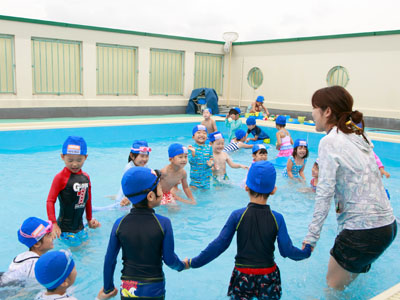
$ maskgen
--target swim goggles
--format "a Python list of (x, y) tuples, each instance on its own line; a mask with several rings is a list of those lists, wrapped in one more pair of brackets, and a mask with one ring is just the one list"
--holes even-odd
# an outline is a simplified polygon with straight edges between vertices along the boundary
[(31, 234), (27, 234), (22, 231), (22, 229), (21, 227), (19, 231), (21, 236), (25, 238), (32, 238), (38, 241), (46, 234), (52, 232), (53, 226), (52, 222), (48, 220), (48, 224), (49, 225), (45, 226), (42, 224), (39, 225)]
[(158, 183), (161, 176), (161, 171), (156, 169), (151, 171), (153, 172), (152, 173), (157, 176), (155, 181), (151, 187), (143, 190), (136, 193), (132, 193), (132, 194), (125, 195), (125, 197), (129, 198), (143, 194), (145, 194), (149, 193), (149, 192), (154, 190), (154, 189)]
[(65, 276), (67, 271), (68, 271), (70, 264), (73, 263), (71, 250), (67, 249), (68, 250), (61, 249), (59, 251), (64, 253), (67, 260), (67, 263), (63, 272), (60, 276), (51, 282), (43, 284), (42, 282), (42, 285), (48, 289), (54, 288), (53, 286), (59, 281), (64, 278), (64, 279), (68, 276)]
[(132, 147), (131, 150), (139, 153), (140, 154), (146, 154), (152, 151), (153, 150), (149, 147), (141, 146), (143, 147), (135, 148)]

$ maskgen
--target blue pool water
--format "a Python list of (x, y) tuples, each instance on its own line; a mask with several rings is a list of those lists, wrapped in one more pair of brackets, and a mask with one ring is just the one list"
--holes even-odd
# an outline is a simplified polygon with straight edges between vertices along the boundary
[[(126, 163), (132, 140), (138, 138), (147, 140), (153, 149), (150, 156), (149, 167), (160, 168), (168, 164), (167, 148), (173, 141), (187, 145), (192, 143), (191, 130), (194, 124), (170, 124), (166, 125), (148, 125), (0, 132), (1, 198), (2, 208), (0, 214), (2, 222), (2, 234), (0, 238), (0, 271), (4, 271), (16, 254), (27, 250), (17, 241), (16, 232), (23, 220), (31, 215), (47, 219), (45, 206), (47, 195), (53, 178), (64, 166), (60, 156), (61, 146), (67, 135), (81, 135), (87, 140), (89, 157), (83, 168), (91, 177), (94, 207), (109, 205), (112, 201), (106, 197), (117, 193), (122, 171)], [(181, 205), (180, 211), (169, 211), (164, 207), (156, 208), (158, 213), (168, 216), (172, 222), (175, 238), (175, 249), (180, 258), (195, 256), (217, 236), (232, 210), (248, 205), (248, 194), (240, 187), (246, 174), (245, 170), (227, 168), (233, 185), (207, 192), (194, 192), (199, 204), (195, 206)], [(282, 299), (324, 299), (325, 278), (330, 250), (336, 235), (336, 220), (333, 208), (325, 223), (321, 238), (310, 259), (298, 262), (282, 258), (276, 249), (276, 260), (281, 270), (283, 289)], [(235, 238), (228, 250), (215, 260), (202, 268), (179, 273), (164, 266), (167, 284), (167, 299), (205, 299), (209, 300), (224, 299), (233, 267), (236, 245)], [(102, 223), (102, 227), (89, 232), (89, 243), (73, 251), (78, 273), (74, 294), (79, 299), (94, 299), (102, 285), (102, 267), (111, 227), (115, 220), (126, 212), (119, 210), (94, 212), (94, 216)], [(273, 209), (283, 214), (293, 243), (300, 247), (313, 213), (314, 197), (312, 193), (298, 192), (303, 186), (289, 182), (280, 175), (282, 169), (278, 169), (277, 193), (268, 200)], [(399, 282), (400, 278), (398, 254), (400, 250), (400, 242), (397, 238), (392, 245), (372, 267), (370, 272), (361, 276), (341, 295), (340, 299), (368, 299)], [(391, 200), (396, 216), (400, 215), (399, 195), (400, 159), (396, 154), (400, 152), (400, 145), (383, 142), (375, 142), (376, 152), (392, 176), (383, 182), (393, 196)], [(305, 171), (308, 183), (311, 178), (311, 167), (316, 158), (318, 142), (322, 134), (291, 131), (292, 138), (308, 138), (311, 152)], [(27, 299), (32, 297), (38, 290), (18, 290), (0, 289), (0, 299)], [(250, 165), (252, 159), (249, 149), (232, 155), (235, 162)], [(119, 282), (121, 264), (119, 260), (114, 275), (116, 286)], [(269, 150), (269, 159), (275, 158), (277, 152), (272, 146)], [(61, 241), (55, 241), (55, 249), (65, 248)], [(275, 137), (275, 129), (265, 128), (271, 137)], [(217, 126), (225, 132), (224, 124), (218, 122)]]

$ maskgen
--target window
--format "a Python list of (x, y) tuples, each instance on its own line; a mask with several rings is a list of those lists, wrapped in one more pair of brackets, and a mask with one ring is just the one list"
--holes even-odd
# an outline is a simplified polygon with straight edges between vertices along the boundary
[(158, 49), (150, 49), (150, 95), (183, 95), (184, 62), (183, 51), (179, 51)]
[(263, 75), (261, 71), (258, 67), (255, 67), (251, 69), (248, 74), (248, 82), (250, 86), (254, 89), (256, 89), (261, 86), (261, 85), (263, 81)]
[(195, 53), (195, 63), (194, 84), (194, 88), (212, 88), (216, 91), (218, 95), (222, 95), (223, 87), (223, 55), (202, 53)]
[(15, 93), (15, 74), (14, 53), (14, 43), (13, 36), (5, 35), (0, 35), (0, 93)]
[(344, 87), (346, 87), (349, 81), (349, 78), (347, 70), (344, 67), (340, 66), (336, 66), (331, 69), (330, 70), (327, 75), (327, 85), (330, 86), (338, 85)]
[(33, 93), (38, 94), (81, 94), (82, 88), (82, 73), (81, 50), (81, 42), (73, 41), (48, 39), (32, 38), (32, 59), (33, 81)]
[(115, 45), (101, 44), (97, 44), (97, 66), (96, 70), (97, 74), (97, 95), (137, 95), (137, 47)]

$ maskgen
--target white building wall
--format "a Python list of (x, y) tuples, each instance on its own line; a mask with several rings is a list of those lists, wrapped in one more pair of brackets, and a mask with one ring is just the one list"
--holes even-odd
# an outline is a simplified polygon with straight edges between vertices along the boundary
[[(0, 34), (9, 34), (15, 36), (16, 94), (0, 94), (0, 108), (72, 107), (143, 106), (185, 106), (193, 88), (194, 72), (194, 52), (223, 54), (223, 44), (208, 43), (195, 40), (167, 38), (69, 27), (5, 20), (0, 18)], [(301, 39), (297, 41), (254, 43), (240, 43), (233, 46), (231, 68), (230, 105), (247, 105), (259, 95), (265, 96), (267, 108), (301, 111), (311, 111), (310, 99), (315, 90), (327, 86), (326, 79), (327, 73), (332, 67), (340, 65), (348, 70), (350, 81), (346, 87), (355, 99), (355, 108), (370, 116), (390, 118), (400, 118), (400, 89), (398, 71), (400, 67), (400, 34), (361, 36), (342, 38), (311, 38), (307, 40)], [(83, 66), (82, 95), (32, 95), (32, 74), (31, 37), (62, 39), (82, 42), (82, 62)], [(114, 96), (96, 95), (96, 43), (116, 44), (134, 46), (138, 47), (138, 93), (134, 96)], [(149, 95), (150, 48), (178, 50), (185, 52), (184, 67), (184, 94), (164, 96), (160, 95)], [(248, 71), (254, 67), (258, 67), (263, 71), (264, 83), (256, 90), (252, 90), (247, 81)], [(227, 93), (228, 67), (229, 58), (227, 54), (224, 63), (224, 71), (223, 94), (220, 98), (220, 104), (224, 104)]]

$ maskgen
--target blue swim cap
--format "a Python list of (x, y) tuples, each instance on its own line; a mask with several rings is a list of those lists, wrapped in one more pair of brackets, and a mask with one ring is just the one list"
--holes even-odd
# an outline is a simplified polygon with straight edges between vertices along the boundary
[(210, 108), (206, 108), (202, 111), (204, 112), (205, 111), (209, 111), (210, 114), (212, 114), (212, 109)]
[(239, 129), (235, 131), (235, 137), (238, 139), (236, 140), (241, 140), (246, 134), (246, 132), (244, 130), (240, 129)]
[(45, 234), (51, 232), (53, 227), (51, 221), (46, 221), (39, 218), (34, 217), (30, 217), (24, 221), (17, 233), (19, 241), (23, 244), (30, 248), (43, 238)]
[(276, 171), (274, 167), (271, 162), (267, 161), (259, 161), (253, 163), (250, 168), (247, 176), (246, 185), (252, 190), (257, 193), (266, 194), (270, 193), (274, 190), (276, 181)]
[(267, 152), (268, 154), (267, 147), (265, 145), (261, 144), (254, 144), (253, 149), (252, 147), (252, 152), (253, 154), (258, 151), (262, 149), (265, 149)]
[(252, 116), (248, 118), (247, 117), (246, 124), (249, 125), (256, 125), (256, 118)]
[(38, 282), (46, 288), (50, 290), (56, 288), (62, 284), (72, 271), (75, 265), (72, 255), (69, 251), (62, 250), (60, 251), (54, 251), (48, 252), (40, 256), (35, 265), (35, 276)]
[(235, 107), (232, 109), (235, 109), (238, 113), (239, 115), (241, 112), (241, 111), (239, 107)]
[(282, 115), (280, 115), (276, 118), (275, 123), (276, 121), (276, 125), (286, 125), (286, 117)]
[(197, 125), (193, 128), (192, 132), (192, 136), (194, 136), (197, 131), (204, 131), (208, 134), (207, 128), (203, 125), (199, 124), (201, 125)]
[(170, 145), (168, 149), (169, 158), (172, 158), (176, 156), (181, 154), (188, 153), (188, 149), (182, 145), (178, 143), (174, 143)]
[(127, 170), (124, 174), (121, 181), (122, 189), (125, 196), (130, 200), (132, 204), (136, 204), (140, 202), (146, 198), (148, 192), (152, 191), (157, 185), (160, 179), (161, 173), (157, 170), (153, 170), (148, 168), (142, 167), (135, 167)]
[(146, 154), (148, 155), (151, 150), (151, 149), (148, 145), (147, 141), (143, 140), (134, 140), (130, 151), (131, 153), (140, 154)]
[(69, 136), (65, 141), (62, 148), (62, 154), (64, 155), (68, 154), (77, 155), (86, 155), (87, 153), (87, 145), (85, 141), (82, 137), (76, 136)]
[(258, 96), (256, 100), (256, 102), (260, 102), (263, 103), (264, 101), (264, 97), (262, 96)]
[(224, 139), (224, 138), (221, 132), (217, 131), (212, 133), (211, 132), (208, 136), (208, 140), (209, 138), (210, 142), (213, 142), (220, 139)]
[(293, 146), (295, 148), (299, 146), (303, 146), (308, 147), (307, 141), (303, 139), (296, 139)]

